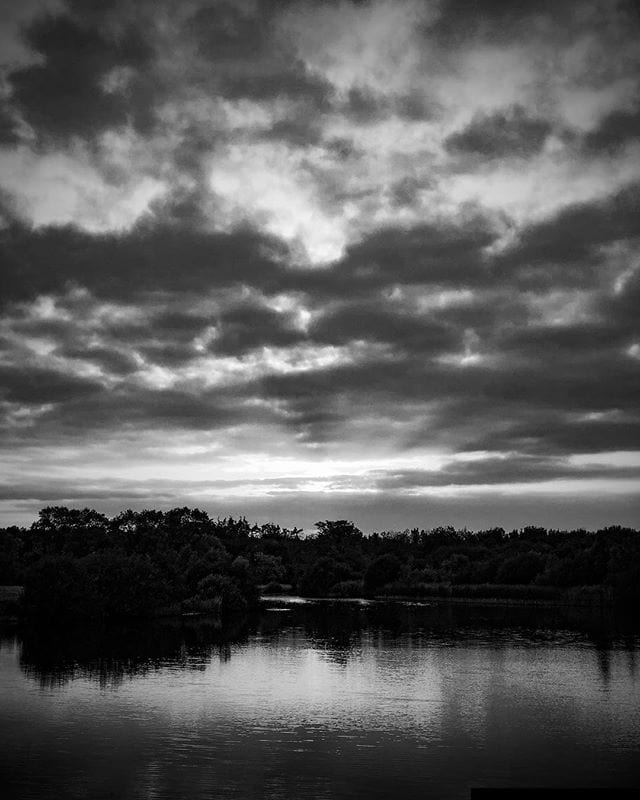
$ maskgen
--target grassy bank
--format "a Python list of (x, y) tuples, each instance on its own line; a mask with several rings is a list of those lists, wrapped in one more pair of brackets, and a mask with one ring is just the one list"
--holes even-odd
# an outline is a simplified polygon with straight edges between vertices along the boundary
[(446, 584), (420, 584), (414, 587), (407, 587), (396, 584), (388, 586), (383, 594), (378, 596), (390, 599), (445, 599), (458, 602), (509, 603), (581, 606), (609, 606), (614, 604), (614, 595), (610, 588), (605, 586), (581, 586), (562, 589), (558, 587), (529, 585), (483, 584), (458, 585)]
[[(400, 583), (388, 584), (382, 592), (366, 593), (363, 581), (350, 581), (337, 585), (326, 595), (327, 599), (348, 599), (405, 600), (443, 600), (464, 603), (481, 603), (594, 607), (615, 605), (615, 598), (610, 586), (587, 586), (564, 589), (548, 586), (493, 584), (479, 584), (457, 585), (446, 583), (439, 583), (407, 585)], [(295, 587), (289, 585), (271, 584), (259, 587), (263, 596), (296, 594)]]

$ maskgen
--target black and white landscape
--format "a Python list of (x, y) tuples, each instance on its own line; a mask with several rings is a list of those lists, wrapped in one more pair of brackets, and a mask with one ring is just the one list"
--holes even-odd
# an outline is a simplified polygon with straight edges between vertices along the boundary
[(637, 786), (640, 700), (638, 627), (633, 614), (640, 588), (640, 13), (632, 0), (0, 0), (0, 733), (0, 784), (16, 797), (237, 798), (468, 797), (472, 786)]

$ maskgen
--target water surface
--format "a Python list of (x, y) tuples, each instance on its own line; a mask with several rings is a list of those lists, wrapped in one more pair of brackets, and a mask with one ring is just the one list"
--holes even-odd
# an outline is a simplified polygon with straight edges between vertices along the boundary
[(640, 684), (637, 667), (640, 637), (612, 616), (554, 610), (433, 605), (284, 602), (270, 599), (260, 616), (227, 630), (200, 623), (80, 630), (6, 632), (0, 643), (0, 769), (4, 797), (243, 798), (467, 798), (470, 786), (627, 786), (640, 784)]

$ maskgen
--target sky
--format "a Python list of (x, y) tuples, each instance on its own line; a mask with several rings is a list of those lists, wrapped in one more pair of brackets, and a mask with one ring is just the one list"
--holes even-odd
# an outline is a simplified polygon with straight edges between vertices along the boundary
[(634, 2), (465, 0), (295, 0), (24, 0), (0, 3), (0, 444), (0, 524), (29, 524), (44, 505), (91, 506), (103, 512), (184, 506), (308, 529), (319, 519), (350, 518), (364, 531), (444, 525), (586, 527), (640, 523), (640, 12)]

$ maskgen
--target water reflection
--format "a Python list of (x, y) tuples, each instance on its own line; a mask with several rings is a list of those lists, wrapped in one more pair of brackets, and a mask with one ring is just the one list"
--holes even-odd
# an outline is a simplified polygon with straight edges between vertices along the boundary
[(20, 631), (0, 641), (0, 702), (2, 706), (0, 764), (4, 785), (19, 797), (346, 797), (467, 797), (471, 785), (621, 785), (638, 782), (637, 744), (640, 739), (640, 694), (635, 665), (640, 641), (633, 622), (607, 614), (548, 609), (395, 604), (301, 603), (286, 605), (271, 598), (266, 612), (223, 628), (206, 621), (177, 622), (137, 627)]
[(162, 669), (168, 664), (175, 668), (202, 671), (216, 654), (221, 658), (228, 657), (230, 642), (246, 640), (249, 628), (249, 619), (243, 618), (223, 627), (215, 620), (195, 620), (191, 622), (180, 620), (112, 626), (96, 625), (73, 625), (50, 628), (30, 627), (21, 631), (20, 665), (27, 675), (37, 679), (43, 687), (52, 687), (80, 677), (96, 680), (101, 687), (120, 684), (125, 679)]
[(77, 677), (96, 679), (102, 686), (170, 665), (188, 670), (204, 670), (213, 656), (227, 662), (232, 656), (232, 644), (246, 642), (251, 636), (277, 645), (294, 632), (303, 636), (307, 644), (338, 665), (346, 665), (349, 659), (361, 655), (363, 631), (367, 633), (369, 645), (379, 649), (424, 647), (429, 645), (452, 646), (473, 642), (497, 651), (502, 647), (517, 645), (525, 647), (548, 644), (590, 644), (596, 656), (603, 685), (611, 679), (611, 652), (613, 647), (627, 651), (630, 674), (635, 675), (640, 626), (630, 615), (622, 616), (609, 610), (520, 606), (481, 606), (441, 603), (365, 603), (346, 601), (303, 601), (299, 598), (270, 598), (264, 605), (261, 614), (233, 619), (222, 627), (218, 621), (200, 618), (165, 620), (147, 624), (72, 626), (66, 625), (55, 628), (29, 627), (20, 631), (20, 663), (25, 673), (46, 685), (62, 684)]

